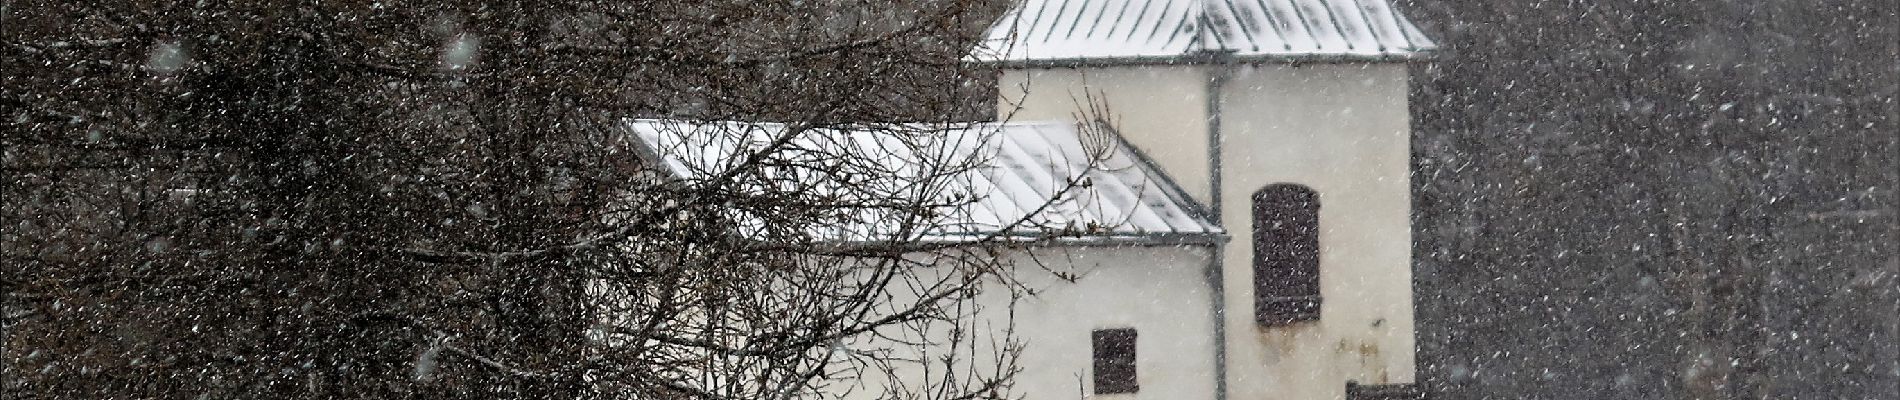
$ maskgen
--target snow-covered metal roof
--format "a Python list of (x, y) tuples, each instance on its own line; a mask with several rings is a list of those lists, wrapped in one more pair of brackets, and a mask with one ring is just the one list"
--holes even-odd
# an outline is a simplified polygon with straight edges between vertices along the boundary
[(1023, 0), (990, 28), (985, 45), (972, 55), (976, 60), (1008, 62), (1052, 62), (1122, 60), (1169, 62), (1206, 58), (1209, 53), (1230, 52), (1236, 59), (1289, 60), (1320, 59), (1373, 60), (1402, 60), (1416, 58), (1437, 46), (1387, 0)]
[[(687, 185), (713, 185), (806, 194), (838, 203), (886, 203), (891, 199), (914, 199), (936, 205), (935, 220), (898, 222), (918, 215), (914, 210), (867, 208), (804, 228), (812, 237), (840, 241), (875, 241), (901, 235), (925, 241), (954, 242), (990, 239), (1016, 241), (1049, 239), (1065, 244), (1160, 243), (1207, 243), (1225, 234), (1175, 184), (1115, 134), (1094, 130), (1084, 131), (1069, 123), (995, 123), (893, 124), (803, 129), (775, 123), (699, 122), (675, 120), (633, 119), (625, 121), (644, 155)], [(765, 161), (747, 161), (765, 154)]]

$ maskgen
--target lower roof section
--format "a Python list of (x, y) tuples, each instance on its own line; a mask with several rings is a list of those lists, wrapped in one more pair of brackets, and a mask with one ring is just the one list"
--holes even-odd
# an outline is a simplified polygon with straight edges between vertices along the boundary
[(1225, 232), (1165, 175), (1109, 129), (1061, 122), (889, 124), (816, 126), (776, 123), (631, 119), (624, 122), (648, 163), (663, 167), (680, 185), (735, 196), (791, 200), (838, 211), (786, 220), (770, 214), (774, 211), (737, 206), (726, 217), (748, 235), (786, 235), (788, 230), (813, 240), (841, 242), (916, 241), (946, 243), (967, 242), (1038, 242), (1068, 245), (1174, 245), (1211, 244), (1225, 239)]

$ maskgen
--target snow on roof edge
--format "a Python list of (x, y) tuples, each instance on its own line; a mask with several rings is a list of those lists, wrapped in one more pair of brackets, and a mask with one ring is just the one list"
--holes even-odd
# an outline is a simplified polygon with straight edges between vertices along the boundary
[[(961, 241), (968, 237), (993, 235), (1002, 243), (1047, 243), (1060, 245), (1151, 244), (1210, 244), (1224, 241), (1226, 232), (1205, 214), (1205, 206), (1198, 204), (1142, 154), (1117, 135), (1113, 139), (1117, 148), (1114, 158), (1133, 173), (1103, 174), (1094, 177), (1105, 190), (1119, 190), (1120, 196), (1097, 194), (1089, 201), (1101, 203), (1096, 209), (1069, 210), (1084, 214), (1068, 217), (1072, 221), (1104, 222), (1100, 210), (1127, 209), (1115, 227), (1096, 230), (1054, 231), (1031, 229), (943, 232), (929, 232), (918, 238), (926, 242)], [(669, 175), (679, 179), (690, 170), (676, 157), (667, 156), (664, 134), (652, 129), (642, 129), (642, 125), (664, 124), (675, 127), (693, 127), (713, 125), (764, 127), (783, 126), (778, 124), (725, 121), (695, 121), (628, 118), (622, 121), (636, 136), (636, 153), (649, 162), (660, 162)], [(1020, 122), (970, 124), (974, 126), (990, 127), (1020, 135), (1034, 133), (1039, 137), (1053, 137), (1061, 140), (1073, 138), (1075, 124), (1058, 121)], [(1011, 163), (1041, 163), (1054, 162), (1047, 157), (1071, 157), (1049, 152), (1065, 146), (1025, 145), (1023, 141), (1004, 141), (1005, 145), (1016, 146), (1018, 154)], [(997, 165), (991, 180), (1029, 182), (1019, 173)], [(1012, 203), (988, 200), (989, 206)], [(1024, 210), (1005, 210), (1004, 214), (1017, 214)], [(1007, 197), (997, 193), (989, 193), (995, 197)], [(1049, 201), (1045, 196), (1034, 201)], [(990, 162), (1001, 163), (1007, 161), (999, 159)]]
[(966, 62), (1029, 66), (1127, 65), (1193, 63), (1214, 58), (1208, 55), (1226, 53), (1241, 62), (1403, 62), (1429, 59), (1438, 45), (1422, 33), (1390, 0), (1021, 0), (987, 30), (985, 43), (965, 57)]

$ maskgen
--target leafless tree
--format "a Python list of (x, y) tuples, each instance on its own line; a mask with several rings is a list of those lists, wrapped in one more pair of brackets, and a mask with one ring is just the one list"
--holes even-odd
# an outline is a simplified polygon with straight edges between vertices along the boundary
[[(4, 146), (1, 227), (0, 392), (28, 397), (797, 398), (863, 394), (894, 398), (1005, 398), (1016, 346), (1003, 327), (970, 320), (979, 290), (1009, 290), (1010, 268), (994, 254), (1010, 242), (994, 237), (932, 242), (923, 234), (946, 224), (942, 211), (980, 195), (956, 186), (981, 160), (967, 153), (908, 158), (913, 164), (890, 163), (884, 148), (812, 149), (793, 139), (844, 131), (877, 132), (899, 148), (925, 149), (966, 125), (949, 122), (903, 125), (869, 123), (981, 115), (991, 107), (967, 83), (985, 73), (961, 61), (1001, 4), (977, 0), (713, 2), (630, 1), (396, 2), (353, 0), (285, 4), (245, 1), (156, 2), (115, 1), (0, 4), (0, 146)], [(700, 178), (680, 179), (642, 161), (622, 119), (634, 117), (703, 121), (772, 120), (787, 128)], [(844, 241), (824, 231), (874, 220), (877, 235)], [(692, 134), (699, 139), (746, 133), (748, 123)]]

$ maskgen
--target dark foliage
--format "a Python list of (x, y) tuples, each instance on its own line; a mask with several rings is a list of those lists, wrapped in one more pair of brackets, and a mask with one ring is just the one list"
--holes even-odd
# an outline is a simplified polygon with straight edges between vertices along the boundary
[(1900, 399), (1900, 179), (1900, 3), (1888, 0), (1843, 0), (1810, 2), (1576, 2), (1414, 1), (1406, 5), (1446, 47), (1435, 64), (1419, 67), (1414, 94), (1418, 308), (1421, 378), (1440, 399), (1765, 398), (1804, 399)]
[[(817, 128), (841, 123), (974, 114), (959, 59), (996, 7), (987, 2), (765, 2), (579, 1), (528, 2), (244, 1), (124, 1), (0, 3), (0, 146), (4, 147), (0, 286), (0, 391), (9, 397), (84, 398), (583, 398), (589, 393), (646, 398), (765, 398), (837, 392), (823, 382), (871, 373), (879, 355), (830, 357), (838, 342), (888, 326), (956, 321), (944, 304), (963, 301), (979, 277), (997, 272), (978, 248), (945, 272), (923, 273), (886, 249), (829, 250), (810, 237), (776, 236), (766, 245), (739, 239), (715, 215), (737, 208), (770, 218), (787, 233), (831, 217), (836, 208), (798, 207), (834, 200), (904, 215), (922, 214), (913, 197), (824, 199), (809, 191), (746, 193), (763, 174), (740, 173), (690, 188), (667, 183), (638, 166), (615, 124), (616, 118), (772, 119)], [(886, 396), (995, 396), (1009, 369), (959, 376)], [(840, 168), (853, 160), (805, 160), (810, 168)], [(913, 300), (890, 300), (897, 287)]]

